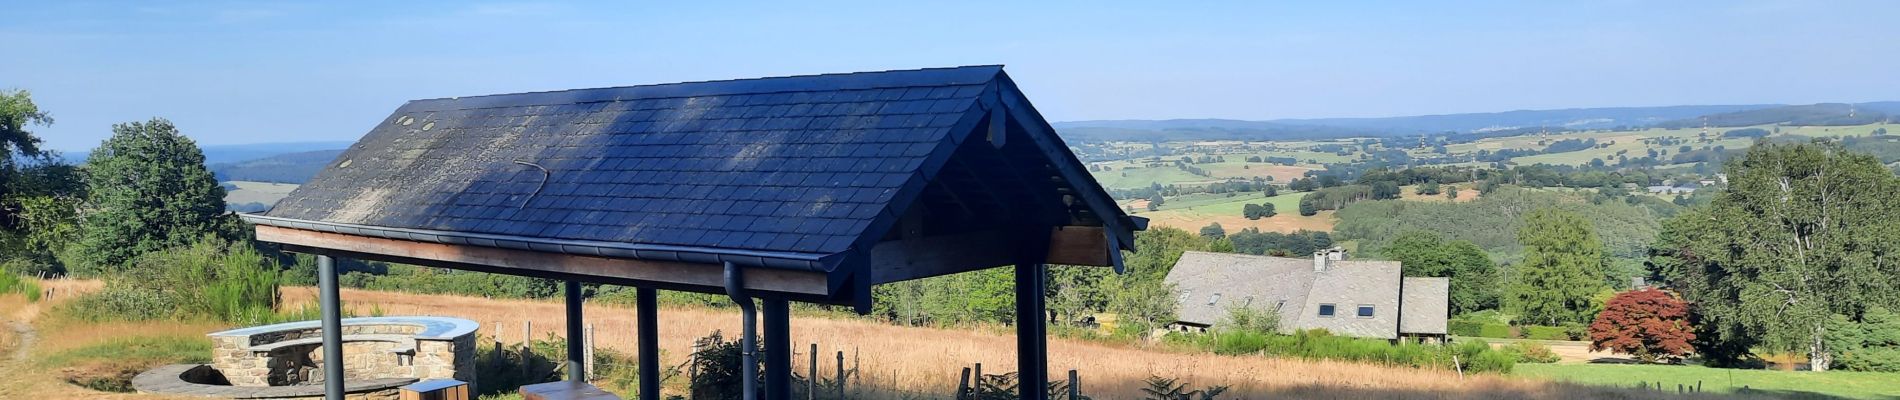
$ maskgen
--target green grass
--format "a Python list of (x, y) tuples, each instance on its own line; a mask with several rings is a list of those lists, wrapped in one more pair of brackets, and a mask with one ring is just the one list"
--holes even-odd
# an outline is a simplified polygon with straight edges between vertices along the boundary
[(1700, 380), (1705, 391), (1712, 393), (1731, 393), (1743, 388), (1796, 395), (1806, 394), (1861, 399), (1893, 399), (1896, 394), (1900, 394), (1900, 373), (1884, 373), (1833, 371), (1818, 373), (1793, 371), (1722, 369), (1697, 366), (1673, 365), (1567, 364), (1518, 364), (1512, 374), (1519, 377), (1565, 381), (1583, 384), (1624, 387), (1633, 387), (1642, 381), (1653, 385), (1660, 381), (1666, 389), (1678, 384), (1694, 385)]
[(64, 367), (92, 361), (125, 362), (191, 363), (209, 363), (211, 353), (211, 341), (203, 337), (147, 336), (118, 337), (102, 343), (65, 351), (47, 356), (39, 360), (40, 364), (51, 367)]
[(1148, 187), (1153, 184), (1158, 183), (1164, 186), (1175, 184), (1195, 182), (1209, 182), (1217, 179), (1192, 174), (1173, 166), (1126, 169), (1119, 169), (1112, 171), (1101, 171), (1093, 173), (1096, 180), (1106, 188), (1113, 189), (1131, 189)]

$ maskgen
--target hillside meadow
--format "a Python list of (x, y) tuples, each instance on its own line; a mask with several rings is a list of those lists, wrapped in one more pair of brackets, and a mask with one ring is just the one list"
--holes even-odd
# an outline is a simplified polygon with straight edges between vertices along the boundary
[[(1229, 398), (1408, 399), (1568, 399), (1733, 398), (1710, 395), (1689, 396), (1494, 375), (1461, 376), (1454, 370), (1381, 367), (1351, 363), (1189, 353), (1173, 349), (1051, 338), (1051, 371), (1079, 370), (1084, 393), (1096, 399), (1136, 399), (1144, 379), (1156, 375), (1183, 379), (1193, 386), (1230, 385)], [(210, 350), (202, 334), (229, 327), (217, 323), (178, 321), (89, 323), (62, 317), (55, 311), (69, 296), (33, 304), (16, 295), (0, 296), (0, 311), (9, 326), (25, 326), (34, 338), (24, 344), (16, 331), (6, 329), (0, 339), (10, 356), (0, 370), (0, 397), (58, 399), (161, 399), (166, 397), (89, 390), (65, 382), (68, 376), (90, 369), (121, 369), (192, 360), (192, 353)], [(960, 368), (981, 361), (986, 371), (1013, 371), (1014, 339), (1003, 326), (944, 329), (895, 326), (815, 311), (801, 312), (792, 325), (796, 371), (807, 368), (809, 343), (817, 343), (828, 368), (839, 350), (861, 371), (853, 398), (876, 399), (947, 399)], [(561, 306), (558, 302), (344, 290), (345, 306), (359, 313), (372, 310), (390, 315), (413, 314), (454, 316), (480, 321), (486, 338), (500, 325), (502, 342), (518, 342), (523, 322), (533, 321), (536, 337), (559, 334)], [(661, 315), (662, 363), (679, 366), (692, 340), (718, 329), (730, 333), (738, 328), (738, 314), (726, 309), (665, 307)], [(596, 346), (631, 352), (633, 310), (612, 305), (589, 305), (588, 322), (596, 327)], [(310, 303), (314, 288), (286, 287), (283, 293), (287, 308)], [(97, 281), (49, 282), (71, 293), (98, 289)], [(670, 393), (679, 393), (684, 383), (676, 376), (665, 385)]]

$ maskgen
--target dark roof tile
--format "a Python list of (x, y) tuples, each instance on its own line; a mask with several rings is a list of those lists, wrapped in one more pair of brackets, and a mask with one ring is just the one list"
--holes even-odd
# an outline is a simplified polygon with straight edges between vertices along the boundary
[(950, 127), (976, 109), (979, 95), (1001, 75), (999, 66), (957, 68), (688, 83), (421, 100), (405, 104), (322, 173), (278, 204), (268, 216), (398, 228), (416, 228), (562, 239), (831, 254), (849, 247), (931, 154), (945, 143)]

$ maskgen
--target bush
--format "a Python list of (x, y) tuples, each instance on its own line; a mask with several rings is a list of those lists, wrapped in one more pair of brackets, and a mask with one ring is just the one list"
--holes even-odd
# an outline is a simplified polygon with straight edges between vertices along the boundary
[(1454, 319), (1448, 322), (1448, 333), (1456, 336), (1498, 338), (1512, 338), (1511, 327), (1500, 323), (1493, 323), (1464, 319)]
[(1519, 326), (1523, 338), (1538, 340), (1574, 340), (1571, 334), (1575, 329), (1567, 327), (1544, 326), (1531, 325)]
[(1511, 354), (1516, 357), (1517, 362), (1528, 363), (1554, 363), (1560, 361), (1561, 357), (1556, 354), (1546, 346), (1532, 342), (1518, 342), (1504, 347), (1501, 351)]
[(43, 292), (36, 279), (15, 275), (20, 269), (16, 269), (29, 263), (18, 259), (8, 260), (5, 264), (0, 264), (0, 294), (19, 293), (26, 297), (29, 302), (38, 302)]
[(267, 322), (275, 319), (273, 312), (278, 301), (278, 275), (276, 263), (260, 254), (247, 243), (232, 243), (208, 237), (190, 245), (165, 251), (148, 253), (134, 260), (133, 268), (109, 279), (105, 289), (77, 300), (68, 307), (69, 313), (83, 320), (140, 320), (201, 317), (242, 324)]
[(1453, 368), (1454, 356), (1466, 372), (1509, 372), (1517, 357), (1491, 349), (1481, 341), (1473, 341), (1455, 345), (1432, 345), (1409, 342), (1392, 343), (1385, 340), (1334, 336), (1323, 330), (1310, 330), (1288, 335), (1281, 335), (1253, 332), (1223, 332), (1218, 334), (1194, 336), (1184, 340), (1190, 345), (1220, 354), (1233, 355), (1264, 353), (1264, 354), (1311, 359), (1337, 360), (1419, 368)]

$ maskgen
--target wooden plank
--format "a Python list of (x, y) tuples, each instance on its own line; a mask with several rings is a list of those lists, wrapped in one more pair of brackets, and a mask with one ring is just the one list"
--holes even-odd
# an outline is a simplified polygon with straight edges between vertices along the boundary
[(1110, 252), (1120, 250), (1111, 248), (1106, 228), (1101, 227), (1079, 226), (1065, 226), (1054, 229), (1051, 234), (1051, 240), (1047, 262), (1053, 264), (1097, 266), (1113, 266), (1114, 262), (1110, 258)]
[[(723, 271), (721, 265), (621, 259), (475, 246), (467, 246), (367, 237), (262, 225), (256, 225), (257, 240), (322, 249), (491, 267), (532, 273), (546, 273), (587, 276), (688, 286), (712, 293), (723, 293)], [(745, 281), (748, 290), (823, 296), (830, 296), (824, 273), (764, 268), (746, 268)]]
[[(874, 285), (984, 269), (1013, 264), (1016, 245), (1009, 238), (1013, 236), (1003, 231), (983, 231), (970, 233), (888, 241), (882, 242), (872, 248), (870, 256)], [(1099, 227), (1067, 226), (1052, 230), (1047, 262), (1054, 264), (1098, 266), (1113, 266), (1109, 255), (1111, 249), (1105, 228)]]
[(887, 241), (875, 245), (870, 252), (872, 284), (881, 284), (983, 269), (1011, 264), (1014, 246), (1008, 240), (1009, 235), (999, 232), (988, 231), (982, 232)]

